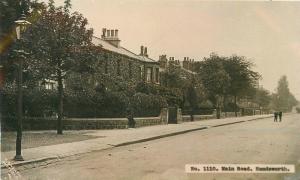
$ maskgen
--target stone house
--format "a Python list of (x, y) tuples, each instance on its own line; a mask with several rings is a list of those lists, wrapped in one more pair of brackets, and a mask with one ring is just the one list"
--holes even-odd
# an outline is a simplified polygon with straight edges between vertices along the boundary
[[(103, 27), (103, 33), (101, 38), (93, 36), (92, 42), (99, 47), (100, 51), (94, 52), (97, 54), (98, 62), (98, 71), (102, 74), (117, 78), (125, 81), (129, 81), (134, 83), (143, 82), (157, 84), (159, 84), (160, 77), (159, 68), (159, 63), (148, 56), (147, 47), (141, 46), (141, 50), (139, 54), (135, 54), (135, 53), (121, 46), (120, 43), (121, 41), (118, 36), (118, 30), (110, 30)], [(40, 82), (39, 81), (39, 86), (47, 89), (52, 90), (57, 88), (57, 81), (45, 80)], [(96, 77), (91, 79), (88, 79), (89, 83), (96, 85), (99, 83)], [(68, 86), (68, 82), (66, 82), (66, 86)], [(73, 74), (69, 76), (75, 76)], [(83, 77), (78, 77), (81, 79)], [(65, 82), (64, 85), (65, 88)]]
[(104, 28), (102, 34), (101, 38), (97, 37), (92, 38), (95, 45), (100, 46), (102, 50), (100, 59), (101, 63), (99, 66), (101, 73), (108, 74), (115, 77), (120, 77), (127, 81), (131, 81), (135, 83), (143, 81), (143, 82), (159, 84), (159, 63), (156, 61), (150, 58), (147, 51), (147, 47), (141, 46), (141, 50), (139, 54), (136, 54), (120, 45), (120, 40), (118, 36), (118, 30), (111, 30)]
[(178, 72), (183, 79), (192, 79), (196, 74), (197, 73), (193, 71), (194, 60), (189, 60), (189, 58), (185, 56), (183, 61), (178, 60), (173, 57), (169, 57), (169, 59), (168, 60), (167, 55), (160, 55), (158, 60), (159, 64), (160, 72), (164, 72), (170, 69), (177, 69)]

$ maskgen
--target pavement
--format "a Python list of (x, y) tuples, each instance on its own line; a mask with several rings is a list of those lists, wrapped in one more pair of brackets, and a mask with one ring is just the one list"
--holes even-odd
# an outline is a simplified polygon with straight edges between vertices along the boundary
[(96, 130), (88, 131), (87, 135), (95, 136), (96, 138), (82, 141), (60, 144), (24, 149), (22, 151), (22, 155), (25, 161), (14, 161), (13, 158), (15, 154), (15, 151), (1, 152), (1, 160), (2, 158), (1, 168), (7, 168), (7, 162), (11, 166), (22, 166), (28, 164), (37, 163), (47, 161), (60, 160), (60, 159), (76, 155), (109, 149), (116, 147), (149, 141), (166, 137), (173, 136), (190, 132), (199, 130), (203, 130), (211, 128), (217, 128), (217, 127), (250, 121), (268, 118), (274, 116), (269, 114), (270, 115), (265, 115), (247, 116), (234, 118), (216, 119), (205, 120), (181, 123), (182, 124), (172, 124), (152, 126), (117, 130)]

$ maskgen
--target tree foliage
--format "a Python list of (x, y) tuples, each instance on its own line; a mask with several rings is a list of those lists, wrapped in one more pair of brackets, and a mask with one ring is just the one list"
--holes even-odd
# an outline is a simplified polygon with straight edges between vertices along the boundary
[(223, 63), (225, 71), (226, 71), (230, 78), (230, 90), (228, 93), (233, 96), (244, 96), (250, 94), (251, 91), (253, 91), (253, 88), (256, 84), (260, 76), (258, 73), (252, 70), (253, 64), (253, 63), (242, 56), (233, 55), (230, 57), (225, 59)]
[(253, 92), (255, 92), (255, 86), (260, 76), (258, 73), (252, 70), (253, 63), (242, 56), (233, 55), (229, 57), (224, 57), (220, 56), (215, 53), (211, 53), (210, 57), (206, 58), (201, 62), (197, 63), (196, 69), (209, 98), (214, 104), (217, 110), (222, 106), (226, 109), (225, 105), (230, 103), (226, 102), (229, 96), (234, 97), (234, 104), (230, 106), (234, 107), (235, 112), (237, 112), (237, 97), (243, 97), (253, 95)]
[(42, 9), (39, 19), (34, 23), (32, 25), (28, 32), (24, 43), (28, 52), (30, 53), (30, 57), (27, 63), (28, 70), (38, 79), (48, 79), (57, 81), (58, 85), (58, 134), (62, 134), (63, 103), (64, 95), (63, 83), (69, 73), (76, 71), (77, 72), (93, 72), (93, 61), (95, 58), (95, 52), (97, 48), (93, 46), (92, 41), (93, 30), (86, 27), (88, 23), (87, 19), (85, 18), (78, 12), (70, 13), (69, 9), (71, 6), (70, 1), (65, 1), (64, 7), (55, 7), (53, 1), (49, 1), (48, 7)]
[(259, 106), (264, 108), (268, 108), (269, 104), (270, 106), (271, 98), (272, 98), (269, 91), (263, 88), (259, 88), (257, 89), (256, 90), (255, 97), (255, 101)]
[(212, 53), (209, 58), (204, 58), (204, 59), (199, 65), (197, 70), (198, 72), (199, 77), (210, 99), (214, 104), (217, 109), (217, 115), (219, 119), (220, 117), (220, 110), (222, 102), (224, 97), (228, 92), (230, 85), (230, 78), (229, 74), (225, 71), (223, 64), (225, 57), (221, 57), (214, 53)]
[(277, 92), (272, 95), (272, 108), (277, 111), (279, 111), (288, 112), (292, 110), (292, 108), (298, 104), (298, 101), (290, 91), (288, 85), (288, 81), (286, 76), (284, 75), (279, 79), (277, 88)]

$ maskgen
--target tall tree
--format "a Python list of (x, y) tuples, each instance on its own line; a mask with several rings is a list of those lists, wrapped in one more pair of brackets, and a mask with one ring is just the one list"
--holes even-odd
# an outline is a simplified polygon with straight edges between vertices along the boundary
[(235, 114), (237, 117), (237, 96), (241, 97), (249, 95), (253, 92), (254, 88), (253, 88), (256, 84), (260, 76), (258, 73), (252, 70), (253, 64), (253, 63), (245, 58), (246, 57), (233, 55), (231, 57), (227, 58), (223, 61), (224, 68), (225, 70), (228, 74), (230, 78), (230, 88), (229, 95), (232, 95), (234, 98), (234, 102), (235, 106), (234, 107)]
[(188, 87), (187, 88), (186, 98), (190, 105), (191, 111), (190, 110), (191, 121), (195, 120), (194, 119), (195, 110), (198, 108), (198, 97), (197, 93), (196, 88), (195, 78), (193, 77)]
[[(16, 50), (19, 50), (21, 45), (20, 41), (16, 41), (15, 25), (15, 21), (20, 18), (22, 14), (25, 14), (27, 21), (31, 22), (35, 22), (36, 19), (38, 19), (40, 10), (46, 5), (36, 0), (4, 0), (0, 2), (0, 65), (4, 65), (5, 81), (6, 83), (10, 83), (15, 77), (15, 73), (16, 67), (14, 64), (19, 57), (20, 53), (16, 53)], [(26, 81), (26, 75), (24, 80)]]
[(49, 1), (48, 7), (42, 10), (41, 16), (37, 22), (33, 24), (27, 36), (26, 42), (27, 48), (31, 55), (30, 60), (28, 63), (28, 70), (32, 72), (34, 76), (40, 79), (48, 79), (56, 81), (58, 85), (58, 116), (57, 133), (62, 134), (63, 105), (64, 97), (64, 81), (70, 72), (74, 71), (81, 72), (93, 72), (93, 64), (92, 62), (95, 58), (93, 53), (96, 48), (92, 45), (92, 37), (93, 33), (92, 29), (87, 29), (86, 25), (88, 23), (87, 19), (77, 12), (70, 13), (69, 9), (71, 6), (70, 1), (65, 1), (65, 7), (55, 7), (53, 1)]
[(297, 101), (296, 99), (290, 92), (288, 85), (287, 77), (285, 75), (281, 77), (278, 82), (277, 91), (273, 96), (272, 102), (273, 106), (274, 109), (278, 111), (288, 112), (292, 110), (293, 106), (297, 105)]
[(217, 110), (217, 118), (220, 118), (221, 106), (222, 106), (224, 97), (228, 92), (230, 85), (230, 77), (229, 75), (224, 68), (223, 63), (225, 57), (218, 56), (217, 54), (213, 53), (212, 53), (209, 58), (204, 58), (204, 62), (203, 60), (198, 67), (197, 71), (203, 85), (209, 97), (211, 97), (210, 99), (214, 104)]
[(263, 88), (259, 88), (256, 90), (255, 97), (255, 101), (260, 107), (267, 108), (270, 104), (271, 100), (271, 96), (268, 90), (267, 90)]

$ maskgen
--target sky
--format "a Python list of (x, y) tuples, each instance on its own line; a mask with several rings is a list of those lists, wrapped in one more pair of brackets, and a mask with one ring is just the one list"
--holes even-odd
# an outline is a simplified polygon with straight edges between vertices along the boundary
[[(72, 0), (72, 11), (77, 11), (83, 14), (89, 20), (89, 27), (94, 28), (94, 35), (100, 37), (102, 33), (102, 28), (113, 29), (118, 29), (122, 46), (138, 54), (140, 50), (140, 45), (148, 46), (148, 53), (151, 58), (158, 60), (159, 55), (165, 54), (168, 56), (173, 56), (177, 59), (183, 60), (183, 57), (189, 57), (196, 60), (201, 60), (205, 57), (208, 57), (210, 53), (215, 52), (222, 56), (229, 56), (233, 54), (245, 56), (251, 60), (255, 65), (254, 70), (259, 72), (263, 76), (259, 84), (271, 92), (275, 92), (279, 78), (284, 74), (288, 78), (290, 90), (300, 101), (300, 2), (252, 1), (253, 2), (211, 1), (183, 0)], [(62, 5), (64, 0), (56, 0), (56, 5)]]

